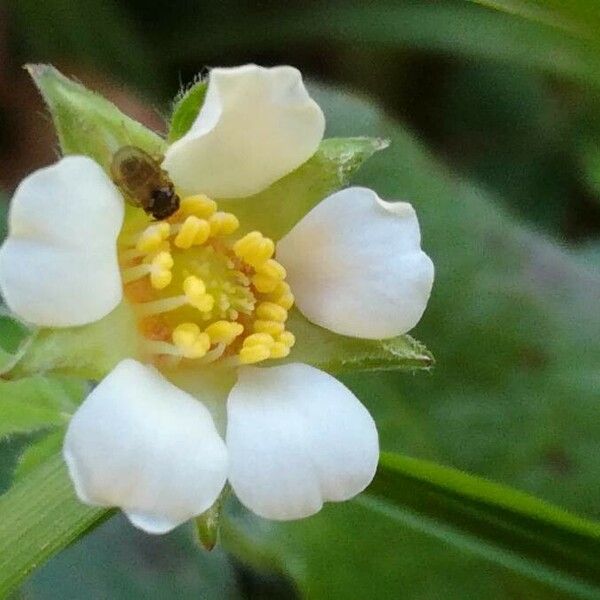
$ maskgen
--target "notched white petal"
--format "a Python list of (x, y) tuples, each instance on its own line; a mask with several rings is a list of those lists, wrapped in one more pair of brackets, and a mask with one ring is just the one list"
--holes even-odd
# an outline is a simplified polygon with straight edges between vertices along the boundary
[(0, 289), (9, 308), (24, 320), (41, 326), (58, 327), (82, 325), (99, 320), (117, 306), (123, 296), (117, 257), (116, 240), (121, 228), (124, 212), (122, 197), (110, 179), (93, 160), (82, 156), (70, 156), (49, 167), (36, 171), (23, 180), (17, 189), (11, 203), (8, 226), (8, 236), (0, 250)]
[(277, 258), (286, 267), (288, 280), (295, 295), (297, 308), (311, 321), (339, 334), (368, 339), (383, 339), (406, 333), (418, 323), (425, 309), (431, 292), (434, 275), (433, 262), (420, 248), (420, 232), (416, 213), (410, 204), (402, 202), (389, 203), (381, 200), (374, 191), (355, 186), (330, 195), (305, 216), (277, 245)]
[(270, 368), (247, 367), (240, 370), (238, 382), (231, 391), (228, 401), (227, 443), (230, 460), (229, 479), (236, 494), (243, 504), (258, 515), (271, 519), (284, 520), (303, 518), (319, 511), (324, 501), (344, 501), (361, 492), (370, 482), (375, 474), (379, 454), (378, 437), (375, 425), (367, 410), (345, 386), (331, 376), (308, 365), (297, 363)]
[(244, 197), (257, 193), (299, 166), (314, 154), (323, 136), (325, 123), (323, 113), (307, 92), (298, 69), (287, 66), (265, 68), (254, 65), (247, 65), (235, 68), (215, 68), (210, 72), (208, 89), (203, 107), (188, 133), (168, 148), (163, 165), (179, 188), (188, 193), (204, 193), (216, 198)]
[(227, 452), (223, 440), (219, 437), (209, 412), (201, 403), (163, 378), (153, 367), (145, 366), (133, 360), (124, 360), (95, 388), (72, 418), (65, 438), (64, 455), (79, 498), (89, 504), (122, 508), (134, 525), (150, 533), (164, 533), (208, 509), (219, 495), (225, 483), (227, 471)]

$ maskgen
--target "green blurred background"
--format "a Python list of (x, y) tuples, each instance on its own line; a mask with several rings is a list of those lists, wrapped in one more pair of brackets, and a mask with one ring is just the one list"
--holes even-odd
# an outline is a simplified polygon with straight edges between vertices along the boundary
[[(433, 460), (523, 489), (588, 516), (600, 518), (600, 7), (587, 0), (499, 2), (517, 7), (514, 15), (465, 1), (353, 2), (223, 0), (219, 2), (133, 0), (15, 0), (0, 7), (0, 189), (8, 194), (26, 173), (55, 159), (56, 144), (41, 102), (20, 65), (31, 61), (50, 62), (106, 95), (128, 113), (160, 131), (176, 90), (208, 67), (247, 63), (297, 65), (310, 80), (328, 119), (328, 135), (379, 135), (391, 138), (392, 147), (369, 162), (357, 179), (389, 198), (411, 200), (420, 214), (425, 247), (438, 267), (430, 309), (414, 333), (433, 351), (439, 363), (431, 374), (354, 375), (345, 379), (377, 417), (383, 448)], [(239, 527), (226, 546), (208, 554), (195, 549), (188, 528), (158, 539), (142, 535), (117, 516), (54, 559), (25, 585), (20, 596), (33, 599), (170, 598), (394, 598), (443, 599), (566, 598), (445, 544), (372, 513), (357, 501), (329, 507), (312, 519), (285, 525), (232, 515)], [(16, 438), (1, 448), (0, 482), (7, 481), (21, 442)]]

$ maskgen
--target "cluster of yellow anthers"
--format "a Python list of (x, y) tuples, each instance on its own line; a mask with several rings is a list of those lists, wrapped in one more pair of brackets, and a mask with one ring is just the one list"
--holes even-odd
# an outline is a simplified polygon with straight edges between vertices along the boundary
[[(141, 230), (123, 233), (119, 242), (123, 281), (141, 319), (153, 321), (155, 334), (147, 343), (147, 350), (153, 354), (212, 362), (225, 356), (244, 365), (287, 356), (295, 342), (294, 335), (285, 329), (285, 324), (294, 301), (289, 285), (285, 282), (286, 274), (284, 267), (273, 258), (275, 249), (274, 242), (257, 231), (250, 232), (236, 241), (231, 237), (239, 227), (238, 219), (231, 213), (218, 211), (214, 201), (203, 195), (184, 197), (178, 212), (167, 220), (149, 223), (145, 220)], [(183, 292), (173, 296), (170, 290), (175, 288)]]

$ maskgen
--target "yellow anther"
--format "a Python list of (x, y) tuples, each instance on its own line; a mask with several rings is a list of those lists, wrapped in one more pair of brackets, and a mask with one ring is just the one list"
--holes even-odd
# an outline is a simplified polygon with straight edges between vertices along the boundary
[(269, 348), (265, 346), (259, 345), (255, 345), (253, 346), (243, 347), (240, 351), (239, 355), (239, 359), (242, 364), (251, 364), (263, 361), (271, 357), (271, 352)]
[(244, 327), (239, 323), (235, 323), (223, 320), (221, 320), (213, 323), (206, 328), (205, 331), (209, 336), (212, 343), (223, 343), (227, 345), (231, 344), (237, 336), (238, 336), (244, 331)]
[(284, 322), (287, 320), (288, 315), (286, 309), (279, 305), (275, 303), (271, 302), (263, 302), (256, 308), (256, 313), (259, 318), (265, 320)]
[(283, 308), (289, 311), (295, 302), (295, 298), (291, 292), (290, 286), (284, 281), (280, 281), (272, 292), (268, 296), (271, 301), (277, 304)]
[(253, 327), (254, 331), (258, 333), (264, 333), (268, 334), (272, 336), (277, 336), (284, 332), (284, 324), (278, 321), (264, 320), (255, 320)]
[(276, 342), (270, 349), (270, 358), (277, 359), (283, 358), (287, 357), (290, 353), (290, 347), (285, 344), (280, 342)]
[(270, 295), (272, 299), (275, 299), (282, 295), (291, 293), (291, 289), (288, 283), (284, 281), (280, 281), (274, 290)]
[(221, 235), (225, 236), (234, 233), (239, 227), (239, 222), (236, 216), (230, 213), (224, 212), (217, 212), (209, 218), (211, 236), (216, 236)]
[(273, 292), (280, 280), (272, 278), (267, 275), (259, 273), (257, 273), (251, 277), (252, 283), (258, 292), (263, 293), (268, 293)]
[(188, 276), (184, 281), (183, 287), (185, 295), (189, 297), (196, 297), (202, 295), (206, 293), (206, 287), (202, 279), (198, 277), (194, 276)]
[(290, 293), (291, 294), (285, 294), (279, 297), (276, 301), (276, 303), (286, 310), (290, 310), (294, 304), (295, 300), (294, 296)]
[(174, 266), (174, 261), (171, 252), (163, 251), (156, 254), (152, 260), (152, 266), (166, 269), (170, 269)]
[(256, 272), (267, 276), (273, 279), (280, 280), (285, 279), (287, 274), (285, 268), (280, 263), (273, 259), (269, 259), (256, 267)]
[(243, 258), (244, 254), (252, 247), (262, 240), (263, 237), (261, 233), (257, 231), (254, 231), (247, 234), (243, 237), (235, 242), (233, 249), (235, 253), (238, 257)]
[(289, 331), (284, 331), (278, 336), (277, 341), (284, 344), (290, 348), (294, 346), (296, 341), (296, 339), (293, 333)]
[(275, 248), (274, 242), (270, 239), (265, 237), (259, 232), (253, 231), (236, 242), (233, 247), (234, 253), (241, 259), (251, 266), (256, 267), (262, 264), (273, 256)]
[(243, 344), (244, 347), (257, 346), (255, 345), (264, 346), (270, 348), (275, 342), (272, 336), (266, 333), (254, 333), (245, 338)]
[(173, 258), (170, 252), (162, 251), (157, 253), (152, 260), (150, 270), (150, 279), (152, 287), (159, 290), (167, 287), (172, 282), (172, 274), (171, 270), (174, 264)]
[(177, 247), (183, 249), (187, 249), (194, 245), (200, 245), (207, 241), (211, 231), (209, 223), (205, 219), (201, 219), (196, 216), (192, 215), (187, 217), (175, 239), (174, 242)]
[(143, 231), (138, 240), (136, 245), (136, 249), (142, 252), (151, 252), (156, 250), (161, 246), (162, 242), (168, 238), (170, 234), (170, 223), (163, 221), (152, 224)]
[(201, 332), (199, 327), (194, 323), (184, 323), (177, 326), (173, 332), (172, 336), (173, 342), (182, 353), (185, 358), (195, 359), (204, 357), (210, 348), (211, 342), (210, 338), (205, 332)]
[(155, 289), (160, 290), (164, 289), (169, 286), (172, 280), (172, 275), (171, 271), (164, 270), (157, 272), (151, 272), (150, 276), (151, 286)]
[(181, 212), (185, 215), (194, 215), (200, 218), (207, 219), (213, 215), (217, 210), (217, 204), (211, 199), (204, 195), (194, 195), (185, 197), (181, 200), (180, 207)]
[(215, 301), (212, 295), (206, 293), (206, 287), (203, 281), (199, 278), (195, 276), (189, 276), (184, 280), (183, 289), (186, 297), (190, 305), (196, 308), (202, 312), (207, 312), (213, 309)]

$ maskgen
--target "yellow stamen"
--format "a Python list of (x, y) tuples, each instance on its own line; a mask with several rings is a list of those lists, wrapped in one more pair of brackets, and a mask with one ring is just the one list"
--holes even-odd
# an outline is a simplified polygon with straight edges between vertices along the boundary
[(272, 278), (267, 275), (259, 273), (257, 273), (251, 277), (252, 283), (258, 292), (263, 293), (268, 293), (273, 292), (280, 280)]
[(251, 266), (256, 267), (262, 264), (273, 256), (275, 248), (274, 242), (270, 239), (265, 237), (258, 231), (254, 231), (249, 233), (234, 244), (233, 251), (238, 257)]
[(232, 343), (234, 339), (243, 333), (244, 327), (239, 323), (235, 323), (223, 320), (221, 320), (213, 323), (206, 328), (205, 331), (209, 336), (212, 343), (221, 343), (228, 345)]
[(294, 296), (291, 292), (290, 286), (284, 281), (280, 281), (272, 292), (268, 294), (268, 299), (277, 304), (283, 308), (289, 311), (293, 305), (295, 300)]
[(185, 215), (193, 215), (199, 218), (207, 219), (213, 215), (217, 210), (217, 204), (211, 199), (204, 195), (200, 194), (200, 195), (187, 196), (182, 199), (180, 205), (180, 211)]
[[(144, 251), (141, 251), (135, 248), (130, 248), (130, 249), (119, 251), (119, 260), (122, 262), (126, 262), (146, 257), (148, 253)], [(156, 251), (170, 251), (170, 246), (168, 241), (164, 242), (163, 241)]]
[(160, 247), (161, 243), (169, 237), (170, 233), (170, 224), (165, 221), (160, 221), (162, 222), (152, 224), (145, 229), (139, 237), (136, 245), (136, 249), (142, 252), (148, 253), (156, 250)]
[(287, 275), (285, 268), (280, 263), (273, 259), (269, 259), (264, 262), (256, 267), (256, 272), (267, 276), (271, 278), (276, 280), (281, 281), (285, 279)]
[(172, 272), (171, 270), (174, 264), (174, 261), (171, 253), (164, 251), (158, 253), (152, 260), (150, 271), (150, 279), (152, 287), (159, 290), (166, 288), (172, 282)]
[(284, 332), (284, 324), (278, 321), (256, 320), (253, 326), (255, 332), (260, 333), (264, 333), (268, 334), (272, 336), (277, 336)]
[(209, 336), (205, 333), (200, 331), (200, 328), (194, 323), (182, 323), (175, 328), (172, 335), (173, 342), (180, 350), (185, 358), (196, 359), (204, 357), (207, 353), (211, 345)]
[(279, 297), (276, 301), (276, 303), (286, 310), (290, 310), (294, 304), (295, 300), (294, 296), (290, 293), (291, 294), (285, 294)]
[(188, 301), (185, 295), (175, 297), (162, 299), (154, 301), (140, 303), (137, 307), (138, 313), (143, 317), (153, 316), (173, 311), (186, 305)]
[(239, 221), (233, 214), (225, 212), (217, 212), (209, 218), (210, 228), (210, 232), (212, 236), (220, 236), (218, 235), (226, 236), (235, 232), (239, 227)]
[(289, 331), (284, 331), (278, 336), (277, 341), (284, 344), (290, 348), (294, 346), (296, 341), (295, 337), (293, 333)]
[(280, 342), (275, 342), (273, 346), (271, 347), (270, 352), (270, 358), (277, 359), (283, 358), (287, 357), (290, 353), (290, 347)]
[(244, 347), (248, 347), (257, 345), (261, 345), (270, 348), (275, 342), (272, 336), (266, 333), (254, 333), (245, 338), (243, 344)]
[(275, 303), (266, 301), (259, 304), (256, 310), (256, 314), (260, 319), (267, 320), (285, 322), (288, 316), (286, 309)]
[(215, 302), (214, 297), (206, 293), (206, 287), (203, 281), (199, 278), (195, 276), (188, 276), (184, 281), (183, 287), (185, 295), (189, 304), (193, 306), (202, 312), (209, 312), (214, 306)]
[(121, 277), (124, 284), (127, 284), (142, 278), (150, 273), (151, 267), (147, 264), (142, 264), (131, 267), (121, 270)]
[(248, 347), (244, 346), (240, 351), (239, 356), (239, 360), (241, 364), (251, 364), (263, 361), (271, 357), (270, 349), (265, 346), (257, 345)]
[(185, 221), (181, 226), (174, 242), (177, 247), (181, 249), (187, 249), (194, 245), (201, 245), (206, 242), (209, 237), (211, 232), (211, 228), (207, 220), (192, 215), (187, 217)]

